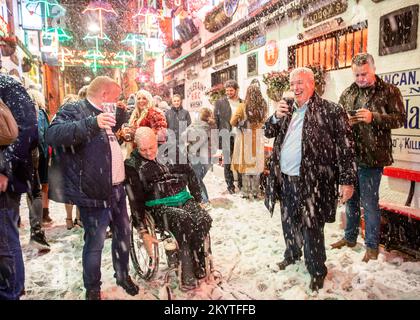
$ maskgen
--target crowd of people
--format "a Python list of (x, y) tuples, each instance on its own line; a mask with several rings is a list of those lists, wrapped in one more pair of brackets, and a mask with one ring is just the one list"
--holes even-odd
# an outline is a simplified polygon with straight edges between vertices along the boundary
[[(239, 86), (235, 80), (229, 80), (224, 84), (226, 96), (215, 102), (214, 108), (201, 108), (195, 118), (182, 105), (182, 96), (174, 94), (170, 106), (160, 97), (143, 89), (121, 100), (121, 88), (111, 77), (99, 76), (75, 95), (66, 96), (57, 114), (51, 120), (45, 107), (45, 100), (39, 92), (28, 91), (17, 81), (6, 75), (0, 75), (0, 98), (10, 109), (19, 126), (19, 135), (13, 144), (0, 147), (0, 299), (18, 299), (24, 292), (24, 266), (18, 228), (21, 193), (27, 193), (31, 230), (31, 240), (43, 250), (50, 249), (42, 225), (51, 222), (48, 210), (48, 199), (66, 204), (66, 228), (84, 227), (84, 245), (82, 254), (83, 282), (88, 300), (101, 300), (101, 259), (105, 238), (112, 237), (112, 257), (116, 284), (132, 295), (139, 293), (139, 286), (129, 275), (130, 219), (149, 253), (157, 242), (146, 229), (145, 212), (150, 213), (158, 224), (166, 223), (179, 244), (179, 261), (181, 268), (181, 287), (186, 290), (194, 289), (206, 275), (204, 241), (210, 232), (212, 221), (209, 212), (213, 207), (203, 178), (214, 163), (218, 162), (218, 150), (222, 152), (227, 194), (240, 193), (244, 201), (264, 199), (267, 208), (271, 213), (279, 200), (286, 251), (277, 268), (283, 270), (301, 258), (303, 249), (305, 264), (311, 276), (310, 289), (316, 291), (322, 288), (327, 273), (324, 234), (324, 224), (334, 221), (338, 203), (346, 204), (347, 225), (343, 239), (331, 245), (336, 249), (356, 245), (360, 215), (360, 207), (364, 208), (366, 227), (366, 252), (363, 262), (378, 258), (380, 213), (378, 208), (379, 188), (383, 167), (393, 163), (390, 130), (403, 126), (405, 115), (401, 94), (395, 86), (386, 83), (376, 76), (373, 56), (366, 53), (354, 56), (352, 63), (353, 84), (342, 93), (338, 104), (324, 99), (315, 92), (314, 72), (307, 68), (296, 68), (290, 74), (290, 90), (295, 98), (291, 101), (285, 98), (276, 104), (274, 114), (269, 115), (268, 106), (257, 83), (252, 83), (246, 90), (245, 100), (239, 99)], [(261, 178), (265, 170), (264, 138), (274, 138), (273, 151), (269, 160), (268, 176)], [(74, 205), (77, 211), (74, 221), (72, 214)]]

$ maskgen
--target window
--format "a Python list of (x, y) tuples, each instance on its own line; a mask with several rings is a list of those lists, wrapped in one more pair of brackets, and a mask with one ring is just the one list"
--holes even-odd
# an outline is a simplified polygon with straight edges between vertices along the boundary
[(379, 55), (385, 55), (415, 49), (417, 40), (417, 30), (419, 10), (419, 5), (413, 5), (390, 13), (383, 16), (380, 19)]
[(289, 68), (302, 67), (308, 65), (320, 64), (327, 70), (332, 70), (350, 67), (353, 56), (359, 53), (367, 52), (367, 21), (338, 31), (336, 31), (288, 48), (289, 62)]
[(223, 84), (228, 80), (235, 80), (237, 81), (237, 65), (215, 72), (211, 75), (211, 85), (213, 86), (219, 84)]

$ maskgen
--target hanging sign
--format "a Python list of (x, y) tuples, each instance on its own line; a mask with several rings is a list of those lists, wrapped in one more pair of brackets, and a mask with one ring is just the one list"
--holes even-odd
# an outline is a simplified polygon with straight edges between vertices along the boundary
[(232, 17), (235, 13), (237, 9), (239, 4), (239, 0), (224, 0), (224, 12), (227, 17)]
[(241, 54), (255, 49), (265, 45), (266, 41), (266, 37), (267, 36), (263, 35), (254, 34), (254, 35), (248, 37), (241, 41), (240, 46), (240, 52)]
[(279, 51), (276, 40), (269, 40), (265, 47), (264, 54), (264, 59), (267, 66), (271, 66), (275, 65), (278, 59), (279, 53)]
[(335, 16), (345, 12), (347, 9), (348, 3), (347, 5), (347, 0), (337, 0), (312, 12), (308, 13), (303, 19), (303, 24), (304, 28), (306, 28)]

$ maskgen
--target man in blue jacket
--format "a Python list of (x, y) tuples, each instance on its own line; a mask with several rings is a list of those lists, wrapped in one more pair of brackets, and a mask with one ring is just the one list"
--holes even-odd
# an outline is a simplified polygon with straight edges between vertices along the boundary
[(31, 184), (33, 166), (31, 152), (37, 146), (38, 136), (35, 106), (22, 85), (14, 79), (8, 75), (0, 74), (0, 97), (11, 111), (19, 127), (19, 136), (10, 146), (0, 147), (0, 299), (18, 300), (24, 291), (24, 266), (17, 225), (19, 217), (19, 209), (21, 194), (29, 191)]
[(84, 230), (84, 244), (82, 261), (83, 265), (83, 279), (86, 290), (86, 300), (100, 300), (101, 274), (101, 256), (107, 228), (110, 224), (113, 233), (112, 242), (112, 255), (116, 281), (117, 285), (122, 286), (129, 295), (137, 295), (138, 287), (129, 276), (129, 263), (130, 230), (126, 204), (126, 196), (123, 184), (125, 176), (123, 156), (115, 134), (125, 119), (124, 110), (117, 108), (115, 113), (107, 109), (110, 103), (115, 104), (121, 92), (120, 86), (109, 77), (99, 76), (92, 81), (88, 87), (86, 99), (64, 104), (52, 122), (47, 132), (46, 142), (53, 147), (53, 161), (49, 172), (50, 198), (55, 201), (74, 204), (79, 207)]

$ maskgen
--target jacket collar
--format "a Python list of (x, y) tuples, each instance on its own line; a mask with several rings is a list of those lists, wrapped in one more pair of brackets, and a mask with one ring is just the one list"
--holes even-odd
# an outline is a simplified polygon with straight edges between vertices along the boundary
[(177, 108), (173, 106), (172, 105), (171, 109), (176, 112), (178, 112), (182, 110), (183, 108), (183, 106), (181, 106), (178, 108)]
[[(374, 89), (374, 91), (381, 90), (383, 90), (385, 87), (385, 82), (380, 78), (376, 75), (375, 76), (375, 83), (373, 87)], [(350, 87), (350, 89), (352, 92), (356, 92), (360, 89), (354, 81)]]
[[(380, 92), (384, 92), (386, 85), (386, 83), (380, 78), (376, 75), (375, 76), (376, 80), (372, 90), (370, 94), (369, 95), (369, 100), (368, 104), (371, 104), (371, 102), (376, 93)], [(355, 82), (350, 86), (349, 94), (350, 93), (349, 97), (352, 99), (351, 104), (354, 105), (354, 103), (357, 97), (357, 93), (358, 93), (360, 88), (359, 88)]]
[(81, 102), (91, 111), (95, 113), (97, 115), (101, 113), (103, 112), (89, 102), (89, 100), (85, 99), (84, 98)]
[(308, 107), (307, 105), (308, 110), (312, 111), (317, 109), (319, 105), (322, 101), (320, 100), (322, 100), (316, 92), (314, 92), (312, 96), (309, 99), (307, 103)]

